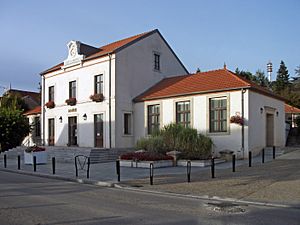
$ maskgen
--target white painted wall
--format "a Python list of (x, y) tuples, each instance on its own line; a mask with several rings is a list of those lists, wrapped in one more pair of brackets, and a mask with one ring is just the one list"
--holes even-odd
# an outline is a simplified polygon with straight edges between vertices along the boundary
[[(274, 141), (275, 146), (285, 146), (285, 119), (284, 102), (252, 91), (250, 91), (250, 99), (249, 106), (250, 110), (249, 119), (249, 147), (251, 151), (255, 154), (262, 150), (266, 145), (266, 113), (274, 114)], [(261, 114), (260, 108), (264, 111)], [(267, 108), (273, 108), (273, 111)], [(276, 113), (276, 112), (278, 112), (278, 117)]]
[[(137, 96), (165, 77), (180, 75), (187, 73), (184, 68), (176, 58), (169, 48), (161, 38), (157, 32), (147, 37), (124, 49), (116, 54), (116, 101), (116, 147), (132, 147), (134, 144), (134, 135), (124, 135), (123, 132), (123, 112), (134, 112), (132, 100)], [(154, 52), (160, 53), (161, 70), (158, 72), (154, 70)], [(133, 113), (134, 123), (137, 123), (136, 112)], [(134, 134), (137, 135), (140, 134), (134, 130)]]

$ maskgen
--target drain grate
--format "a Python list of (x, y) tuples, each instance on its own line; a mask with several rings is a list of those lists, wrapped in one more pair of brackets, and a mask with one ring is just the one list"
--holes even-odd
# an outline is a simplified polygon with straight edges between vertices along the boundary
[(220, 202), (216, 203), (207, 203), (208, 207), (212, 210), (217, 212), (230, 213), (245, 213), (246, 211), (245, 206), (247, 205), (240, 205), (228, 202)]

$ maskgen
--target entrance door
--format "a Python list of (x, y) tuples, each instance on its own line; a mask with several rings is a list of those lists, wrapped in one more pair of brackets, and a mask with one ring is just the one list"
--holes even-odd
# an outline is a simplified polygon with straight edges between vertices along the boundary
[(94, 116), (94, 139), (95, 147), (99, 148), (103, 148), (103, 114), (97, 114), (95, 115)]
[(55, 122), (53, 118), (52, 119), (48, 119), (48, 144), (49, 146), (53, 146), (54, 145), (55, 135), (55, 125), (54, 121)]
[(269, 147), (274, 145), (274, 115), (272, 114), (266, 114), (266, 145)]
[(70, 146), (78, 145), (77, 144), (77, 117), (69, 117), (68, 120), (68, 142)]

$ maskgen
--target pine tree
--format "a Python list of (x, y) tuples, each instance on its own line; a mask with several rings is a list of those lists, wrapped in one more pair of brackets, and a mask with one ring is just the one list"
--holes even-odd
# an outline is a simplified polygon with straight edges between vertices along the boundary
[(257, 70), (255, 74), (257, 82), (257, 84), (258, 84), (263, 87), (269, 87), (270, 85), (270, 83), (268, 79), (265, 75), (263, 71), (259, 70)]
[(288, 70), (283, 61), (281, 61), (280, 66), (277, 72), (277, 76), (276, 81), (274, 86), (275, 90), (275, 92), (279, 94), (287, 88), (289, 88), (289, 83), (290, 85), (289, 79), (289, 75)]

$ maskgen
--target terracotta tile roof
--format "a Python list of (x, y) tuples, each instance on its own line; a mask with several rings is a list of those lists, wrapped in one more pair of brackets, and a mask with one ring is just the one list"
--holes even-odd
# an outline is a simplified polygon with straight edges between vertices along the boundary
[[(131, 44), (135, 43), (135, 41), (139, 40), (153, 33), (159, 31), (156, 29), (151, 31), (143, 33), (127, 38), (108, 44), (101, 47), (99, 47), (97, 52), (87, 56), (84, 60), (85, 61), (101, 57), (106, 55), (110, 53), (113, 53)], [(63, 62), (53, 66), (53, 67), (42, 72), (41, 75), (43, 75), (49, 72), (51, 72), (60, 69), (64, 64)]]
[(41, 106), (39, 106), (35, 107), (35, 108), (24, 113), (24, 115), (27, 115), (25, 116), (30, 115), (40, 114), (41, 112)]
[(39, 92), (35, 92), (22, 90), (14, 89), (10, 89), (4, 94), (14, 94), (19, 96), (23, 98), (29, 96), (37, 103), (40, 104), (40, 102), (41, 96)]
[(285, 104), (285, 113), (299, 113), (300, 115), (300, 109), (296, 107), (294, 107), (288, 104)]
[(190, 74), (185, 75), (167, 78), (162, 80), (140, 95), (133, 100), (137, 102), (141, 101), (150, 100), (180, 96), (196, 94), (216, 92), (234, 90), (243, 88), (247, 89), (249, 88), (257, 92), (279, 99), (284, 101), (283, 98), (264, 88), (242, 77), (237, 75), (230, 71), (225, 68), (223, 69), (215, 70), (193, 74), (189, 75)]

